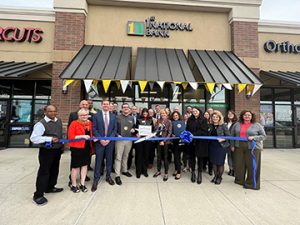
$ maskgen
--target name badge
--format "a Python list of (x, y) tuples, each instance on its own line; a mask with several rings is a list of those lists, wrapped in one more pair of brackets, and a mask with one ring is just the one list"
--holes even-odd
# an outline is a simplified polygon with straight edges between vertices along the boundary
[(138, 130), (139, 135), (143, 136), (147, 136), (152, 134), (152, 126), (150, 125), (139, 125)]

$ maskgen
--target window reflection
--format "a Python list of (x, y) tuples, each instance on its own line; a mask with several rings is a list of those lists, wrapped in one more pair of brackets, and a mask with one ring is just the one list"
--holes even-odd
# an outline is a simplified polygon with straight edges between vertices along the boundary
[(30, 100), (14, 100), (12, 101), (11, 114), (11, 123), (22, 122), (27, 122), (29, 123), (31, 119), (32, 103), (32, 101)]
[(288, 126), (292, 126), (292, 112), (291, 105), (275, 105), (275, 127), (281, 127)]
[(225, 103), (225, 88), (222, 88), (222, 86), (216, 86), (214, 90), (211, 95), (208, 91), (207, 94), (207, 99), (209, 103)]

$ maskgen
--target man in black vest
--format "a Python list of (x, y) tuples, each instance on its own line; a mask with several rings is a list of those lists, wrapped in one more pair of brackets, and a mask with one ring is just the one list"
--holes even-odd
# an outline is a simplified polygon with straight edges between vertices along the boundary
[[(49, 201), (44, 197), (44, 193), (55, 193), (63, 191), (63, 188), (56, 188), (57, 181), (59, 170), (59, 166), (62, 150), (63, 145), (57, 141), (62, 138), (63, 128), (61, 119), (57, 118), (57, 108), (52, 105), (48, 105), (45, 109), (45, 116), (42, 120), (35, 124), (30, 140), (35, 144), (40, 144), (39, 153), (38, 157), (40, 166), (38, 171), (36, 183), (36, 192), (34, 193), (33, 200), (37, 205), (44, 205)], [(45, 142), (51, 142), (51, 146), (45, 147)]]

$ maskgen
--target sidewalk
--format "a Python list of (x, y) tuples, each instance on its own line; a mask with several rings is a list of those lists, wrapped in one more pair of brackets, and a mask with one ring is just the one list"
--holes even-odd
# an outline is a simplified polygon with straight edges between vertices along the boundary
[[(161, 177), (156, 179), (152, 177), (156, 169), (150, 170), (148, 179), (142, 176), (141, 179), (122, 177), (123, 186), (111, 186), (103, 181), (99, 184), (98, 189), (94, 194), (90, 190), (92, 182), (87, 182), (88, 192), (75, 194), (71, 192), (67, 186), (69, 170), (70, 155), (68, 151), (62, 155), (59, 178), (57, 187), (61, 187), (65, 189), (62, 193), (52, 194), (45, 194), (49, 202), (46, 206), (39, 207), (32, 203), (32, 195), (35, 189), (35, 180), (38, 167), (37, 155), (38, 149), (12, 149), (0, 150), (0, 225), (86, 225), (90, 224), (113, 225), (215, 225), (234, 225), (248, 225), (252, 224), (271, 225), (300, 224), (300, 149), (265, 149), (262, 154), (262, 173), (261, 190), (257, 191), (244, 189), (240, 186), (233, 183), (233, 178), (224, 173), (222, 184), (218, 186), (210, 183), (211, 177), (205, 172), (201, 186), (190, 182), (190, 173), (184, 173), (181, 179), (177, 182), (171, 175), (167, 182), (163, 182)], [(173, 163), (169, 172), (173, 173)], [(90, 171), (88, 176), (93, 177)]]

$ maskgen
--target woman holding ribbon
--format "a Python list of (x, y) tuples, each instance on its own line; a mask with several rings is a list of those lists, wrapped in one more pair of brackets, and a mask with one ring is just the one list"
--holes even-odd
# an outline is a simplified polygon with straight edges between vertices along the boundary
[[(255, 114), (249, 110), (243, 110), (240, 114), (239, 118), (239, 122), (233, 125), (231, 132), (232, 136), (244, 138), (248, 138), (248, 142), (242, 141), (234, 141), (234, 147), (231, 148), (234, 152), (235, 166), (235, 183), (245, 186), (243, 188), (258, 190), (260, 189), (260, 180), (261, 158), (261, 152), (263, 149), (262, 141), (266, 139), (266, 134), (263, 128), (260, 124), (256, 122), (255, 118)], [(254, 146), (255, 141), (256, 145)]]
[[(196, 182), (195, 166), (196, 162), (196, 157), (197, 159), (198, 169), (197, 184), (201, 184), (202, 182), (203, 157), (208, 157), (208, 144), (207, 140), (201, 140), (194, 139), (190, 144), (188, 147), (189, 151), (189, 164), (192, 171), (191, 178), (191, 182)], [(199, 107), (193, 107), (192, 112), (192, 116), (188, 119), (187, 123), (186, 130), (191, 132), (193, 136), (207, 136), (208, 134), (208, 122), (206, 118), (204, 118), (203, 114)]]
[[(175, 179), (178, 180), (181, 178), (181, 152), (185, 151), (184, 150), (184, 143), (179, 140), (173, 140), (172, 150), (174, 155), (175, 173), (174, 171), (173, 176), (175, 176)], [(172, 126), (172, 136), (175, 137), (180, 137), (181, 132), (185, 130), (185, 127), (186, 125), (184, 120), (181, 120), (181, 116), (179, 112), (175, 111), (171, 114)]]
[[(92, 147), (92, 143), (89, 139), (92, 135), (92, 121), (88, 120), (89, 116), (89, 111), (86, 109), (80, 109), (78, 112), (78, 120), (74, 120), (70, 125), (68, 131), (68, 139), (84, 139), (79, 141), (74, 142), (70, 142), (71, 158), (71, 178), (72, 186), (69, 188), (75, 193), (81, 192), (87, 192), (87, 189), (85, 185), (85, 180), (87, 173), (87, 165), (89, 164), (90, 150)], [(78, 189), (77, 185), (76, 180), (79, 173), (80, 170), (80, 184)]]
[[(142, 142), (140, 142), (136, 144), (135, 158), (136, 168), (136, 177), (139, 179), (142, 173), (145, 177), (148, 177), (147, 169), (149, 156), (150, 146), (148, 143)], [(149, 116), (148, 110), (149, 109), (146, 108), (142, 109), (142, 110), (140, 118), (137, 120), (136, 129), (138, 131), (137, 136), (138, 138), (144, 137), (150, 135), (153, 131), (154, 128), (153, 121)]]
[[(222, 180), (222, 175), (224, 171), (224, 166), (227, 149), (230, 145), (229, 141), (221, 138), (216, 139), (218, 140), (213, 140), (209, 141), (209, 160), (213, 165), (214, 177), (211, 181), (211, 182), (216, 184), (220, 184)], [(230, 136), (230, 133), (227, 127), (224, 123), (223, 115), (222, 115), (220, 111), (214, 110), (212, 114), (211, 115), (211, 122), (209, 126), (209, 135), (212, 136)]]
[[(160, 174), (161, 176), (161, 171), (162, 159), (164, 162), (164, 167), (165, 171), (163, 179), (163, 181), (167, 181), (168, 179), (168, 171), (169, 167), (168, 156), (168, 147), (170, 143), (170, 140), (165, 140), (167, 141), (161, 140), (163, 141), (158, 141), (157, 150), (157, 172), (152, 176), (157, 178)], [(164, 109), (160, 111), (160, 118), (157, 123), (156, 127), (155, 127), (158, 133), (158, 137), (171, 137), (172, 131), (172, 124), (169, 118), (165, 109)]]

